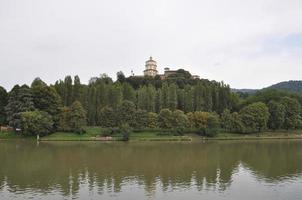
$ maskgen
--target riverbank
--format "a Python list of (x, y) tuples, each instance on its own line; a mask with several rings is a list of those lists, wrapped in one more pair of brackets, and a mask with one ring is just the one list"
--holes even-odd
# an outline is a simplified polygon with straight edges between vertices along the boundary
[[(302, 130), (295, 130), (287, 131), (283, 130), (275, 131), (269, 131), (263, 132), (259, 134), (255, 133), (251, 134), (238, 134), (222, 132), (214, 137), (205, 137), (197, 135), (192, 133), (188, 134), (184, 134), (184, 136), (179, 136), (170, 134), (167, 132), (162, 132), (159, 130), (147, 130), (141, 131), (135, 131), (130, 134), (129, 141), (190, 141), (213, 140), (254, 140), (277, 139), (302, 139)], [(40, 137), (40, 141), (122, 141), (122, 135), (115, 134), (117, 135), (104, 136), (105, 129), (98, 127), (86, 127), (85, 129), (86, 133), (82, 134), (62, 132), (57, 132), (47, 136)], [(19, 139), (37, 139), (34, 137), (25, 137), (19, 134), (11, 132), (0, 132), (0, 140)]]
[[(123, 141), (122, 136), (120, 135), (106, 136), (102, 136), (102, 134), (96, 134), (95, 132), (91, 131), (89, 132), (84, 133), (86, 134), (67, 133), (63, 132), (57, 132), (53, 134), (43, 137), (40, 138), (40, 141)], [(140, 132), (134, 132), (130, 134), (129, 141), (192, 141), (193, 139), (192, 135), (179, 136), (169, 135), (161, 135), (160, 132), (153, 132), (144, 131)]]

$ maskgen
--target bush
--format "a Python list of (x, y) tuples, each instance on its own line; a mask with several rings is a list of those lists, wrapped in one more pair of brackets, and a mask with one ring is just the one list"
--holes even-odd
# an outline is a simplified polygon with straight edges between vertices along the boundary
[(130, 135), (132, 131), (129, 125), (127, 124), (122, 124), (119, 128), (119, 132), (120, 132), (122, 136), (122, 140), (124, 141), (128, 141), (130, 137)]

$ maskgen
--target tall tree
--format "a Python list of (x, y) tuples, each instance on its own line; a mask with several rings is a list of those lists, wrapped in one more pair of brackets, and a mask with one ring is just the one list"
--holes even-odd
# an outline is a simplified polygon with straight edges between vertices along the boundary
[(21, 128), (21, 113), (24, 112), (29, 111), (33, 111), (34, 109), (34, 105), (32, 95), (32, 93), (30, 89), (27, 85), (23, 85), (23, 86), (16, 85), (9, 94), (8, 103), (6, 107), (5, 108), (7, 116), (7, 120), (9, 123), (9, 125), (15, 129), (17, 129)]
[(87, 122), (86, 116), (86, 112), (79, 101), (75, 101), (70, 107), (69, 117), (70, 123), (71, 132), (72, 131), (78, 133), (82, 133), (84, 130), (84, 126), (86, 126)]
[(177, 86), (175, 84), (171, 84), (169, 87), (168, 94), (168, 105), (169, 109), (174, 111), (176, 109), (177, 105)]
[(66, 76), (64, 82), (64, 105), (69, 106), (72, 104), (73, 96), (72, 90), (73, 90), (72, 80), (71, 76)]
[(284, 128), (288, 130), (289, 129), (294, 129), (298, 127), (301, 123), (301, 118), (300, 114), (301, 110), (301, 106), (297, 100), (293, 98), (287, 97), (283, 97), (281, 100), (281, 102), (285, 108), (285, 113)]
[(78, 75), (77, 74), (74, 78), (74, 84), (72, 93), (73, 97), (72, 98), (72, 102), (77, 101), (81, 101), (83, 93), (82, 87), (80, 79)]
[(4, 88), (0, 86), (0, 125), (6, 124), (6, 118), (5, 107), (7, 104), (8, 100), (8, 96), (7, 92)]
[(273, 100), (269, 102), (268, 105), (270, 115), (269, 120), (269, 124), (268, 122), (269, 128), (270, 128), (274, 130), (282, 128), (285, 120), (285, 106), (280, 103)]

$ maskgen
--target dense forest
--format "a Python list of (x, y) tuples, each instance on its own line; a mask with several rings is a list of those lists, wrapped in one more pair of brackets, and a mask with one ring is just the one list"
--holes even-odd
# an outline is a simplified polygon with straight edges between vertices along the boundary
[(302, 98), (297, 94), (272, 89), (270, 90), (259, 91), (252, 95), (242, 95), (232, 92), (229, 86), (221, 82), (211, 81), (204, 79), (193, 79), (189, 73), (183, 70), (177, 72), (162, 81), (159, 76), (154, 77), (140, 77), (136, 76), (126, 77), (122, 72), (118, 72), (116, 82), (105, 74), (91, 78), (88, 84), (82, 84), (79, 77), (66, 76), (64, 80), (58, 80), (52, 85), (48, 85), (39, 78), (35, 79), (30, 86), (24, 85), (15, 85), (11, 91), (7, 92), (4, 88), (0, 87), (0, 124), (9, 126), (25, 135), (31, 135), (35, 134), (46, 135), (56, 131), (61, 131), (82, 133), (85, 126), (98, 126), (110, 128), (117, 127), (128, 127), (136, 129), (154, 129), (169, 130), (174, 133), (181, 134), (188, 132), (195, 132), (200, 134), (212, 136), (220, 129), (228, 132), (247, 133), (260, 132), (267, 129), (296, 129), (301, 127), (301, 108)]

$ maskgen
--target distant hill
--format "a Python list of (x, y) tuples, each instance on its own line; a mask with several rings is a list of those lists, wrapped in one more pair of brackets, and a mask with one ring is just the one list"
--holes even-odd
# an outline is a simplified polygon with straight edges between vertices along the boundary
[(264, 89), (277, 89), (289, 91), (293, 92), (302, 93), (302, 81), (292, 80), (290, 81), (286, 81), (278, 83)]
[(231, 89), (233, 92), (240, 93), (253, 94), (257, 92), (258, 91), (260, 90), (256, 89)]
[(278, 83), (262, 89), (232, 89), (233, 92), (239, 93), (243, 93), (248, 95), (249, 94), (254, 94), (258, 91), (264, 90), (267, 89), (273, 89), (282, 90), (290, 92), (301, 93), (302, 95), (302, 81), (294, 80), (289, 80), (291, 81), (286, 81)]

